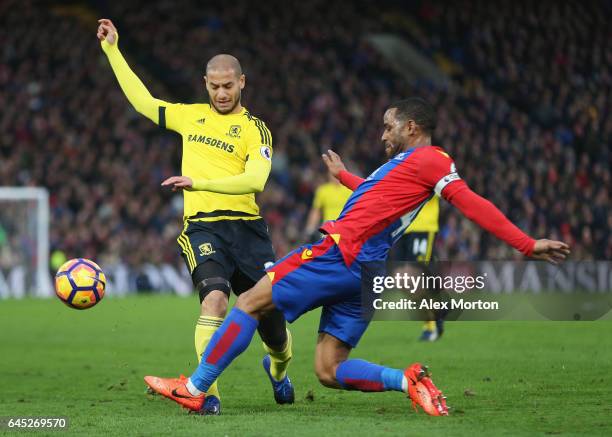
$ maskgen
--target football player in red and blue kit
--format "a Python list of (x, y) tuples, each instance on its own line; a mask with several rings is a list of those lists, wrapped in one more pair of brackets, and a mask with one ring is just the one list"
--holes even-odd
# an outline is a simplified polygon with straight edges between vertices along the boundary
[(250, 290), (239, 296), (235, 306), (211, 340), (196, 371), (187, 381), (157, 378), (156, 390), (193, 411), (199, 411), (202, 407), (207, 389), (233, 360), (248, 347), (262, 316), (277, 307), (290, 323), (306, 312), (318, 307), (322, 307), (315, 361), (315, 371), (321, 383), (331, 388), (371, 392), (394, 390), (408, 394), (414, 405), (419, 405), (430, 415), (448, 415), (448, 409), (443, 396), (430, 379), (425, 367), (416, 362), (403, 370), (386, 367), (363, 360), (349, 358), (350, 352), (358, 343), (370, 322), (361, 315), (361, 276), (363, 263), (385, 260), (391, 247), (417, 215), (425, 203), (436, 193), (456, 207), (467, 217), (526, 256), (555, 263), (563, 260), (569, 253), (569, 246), (560, 241), (534, 240), (517, 228), (491, 203), (473, 192), (460, 177), (452, 159), (443, 149), (430, 145), (436, 119), (433, 107), (422, 99), (410, 98), (390, 106), (384, 116), (384, 131), (382, 137), (388, 161), (364, 180), (346, 171), (340, 157), (331, 151), (322, 157), (332, 174), (353, 191), (338, 219), (324, 224), (320, 229), (326, 236), (317, 243), (305, 245), (293, 251), (267, 269), (267, 274)]

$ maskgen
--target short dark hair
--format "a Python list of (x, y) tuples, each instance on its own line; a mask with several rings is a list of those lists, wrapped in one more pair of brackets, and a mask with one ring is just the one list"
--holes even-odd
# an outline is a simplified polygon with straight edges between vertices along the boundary
[(208, 74), (209, 70), (213, 70), (217, 69), (222, 70), (227, 70), (225, 69), (233, 70), (238, 77), (243, 74), (240, 62), (237, 58), (229, 54), (219, 54), (214, 56), (207, 62), (206, 67), (206, 74)]
[(415, 97), (411, 97), (406, 99), (398, 101), (389, 106), (389, 109), (396, 109), (396, 118), (401, 121), (414, 120), (417, 125), (427, 134), (432, 135), (435, 129), (437, 120), (436, 114), (433, 106), (422, 98)]

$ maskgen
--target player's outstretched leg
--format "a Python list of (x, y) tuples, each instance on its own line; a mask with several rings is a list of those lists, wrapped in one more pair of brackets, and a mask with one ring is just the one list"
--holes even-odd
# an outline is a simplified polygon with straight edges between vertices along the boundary
[(153, 390), (173, 400), (189, 410), (203, 414), (207, 413), (203, 410), (206, 392), (222, 372), (231, 362), (236, 357), (246, 349), (251, 341), (258, 325), (258, 320), (243, 311), (235, 306), (230, 312), (221, 326), (215, 333), (202, 355), (202, 359), (197, 369), (187, 381), (178, 382), (174, 379), (150, 377), (148, 383)]
[[(209, 260), (196, 267), (192, 273), (192, 279), (195, 287), (198, 292), (200, 301), (200, 315), (195, 326), (194, 341), (197, 359), (199, 363), (202, 354), (215, 332), (221, 325), (226, 314), (231, 285), (225, 277), (225, 271), (221, 265), (215, 261)], [(145, 381), (149, 388), (149, 392), (158, 393), (171, 398), (172, 390), (181, 384), (185, 384), (187, 379), (181, 375), (179, 379), (173, 378), (166, 379), (149, 376), (145, 377)], [(209, 388), (207, 397), (201, 410), (202, 414), (217, 415), (221, 413), (221, 403), (216, 380)]]
[[(247, 348), (253, 337), (259, 323), (258, 319), (263, 315), (274, 309), (271, 283), (268, 277), (264, 276), (251, 290), (240, 295), (235, 305), (221, 326), (215, 333), (204, 352), (199, 366), (186, 383), (177, 384), (168, 379), (157, 378), (159, 384), (152, 387), (153, 389), (192, 411), (201, 412), (204, 402), (206, 392), (227, 366)], [(169, 391), (169, 395), (165, 394)]]
[(326, 333), (321, 333), (317, 346), (315, 362), (315, 369), (321, 383), (327, 387), (368, 392), (378, 392), (391, 390), (405, 393), (411, 398), (414, 408), (418, 405), (431, 415), (439, 416), (448, 414), (445, 398), (432, 382), (426, 367), (418, 363), (413, 364), (404, 370), (390, 368), (375, 364), (364, 360), (347, 358), (351, 349), (349, 345)]

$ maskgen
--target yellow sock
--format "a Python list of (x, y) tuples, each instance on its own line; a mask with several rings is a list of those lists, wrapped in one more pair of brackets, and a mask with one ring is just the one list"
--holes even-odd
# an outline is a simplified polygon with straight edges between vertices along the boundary
[(279, 381), (285, 378), (287, 369), (292, 356), (292, 337), (290, 332), (287, 328), (287, 341), (282, 351), (275, 351), (270, 348), (264, 343), (263, 344), (264, 350), (269, 353), (271, 360), (270, 373), (275, 380)]
[[(195, 329), (195, 346), (198, 362), (200, 362), (202, 354), (216, 330), (223, 322), (223, 318), (208, 316), (199, 316)], [(216, 380), (210, 387), (206, 394), (215, 396), (220, 399), (217, 383)]]
[(431, 331), (435, 331), (436, 330), (436, 326), (435, 321), (427, 321), (424, 323), (423, 330)]

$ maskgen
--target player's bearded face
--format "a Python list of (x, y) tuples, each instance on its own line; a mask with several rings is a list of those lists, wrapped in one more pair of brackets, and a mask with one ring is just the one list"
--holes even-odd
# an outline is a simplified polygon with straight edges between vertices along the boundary
[(205, 81), (207, 90), (211, 104), (218, 113), (223, 114), (228, 114), (233, 112), (239, 104), (241, 99), (241, 91), (245, 83), (244, 75), (237, 76), (233, 70), (225, 70), (219, 71), (213, 70), (208, 72)]
[(405, 149), (408, 141), (404, 133), (404, 124), (395, 117), (396, 108), (392, 108), (385, 112), (383, 121), (384, 123), (384, 129), (382, 137), (382, 140), (387, 158), (391, 158)]

